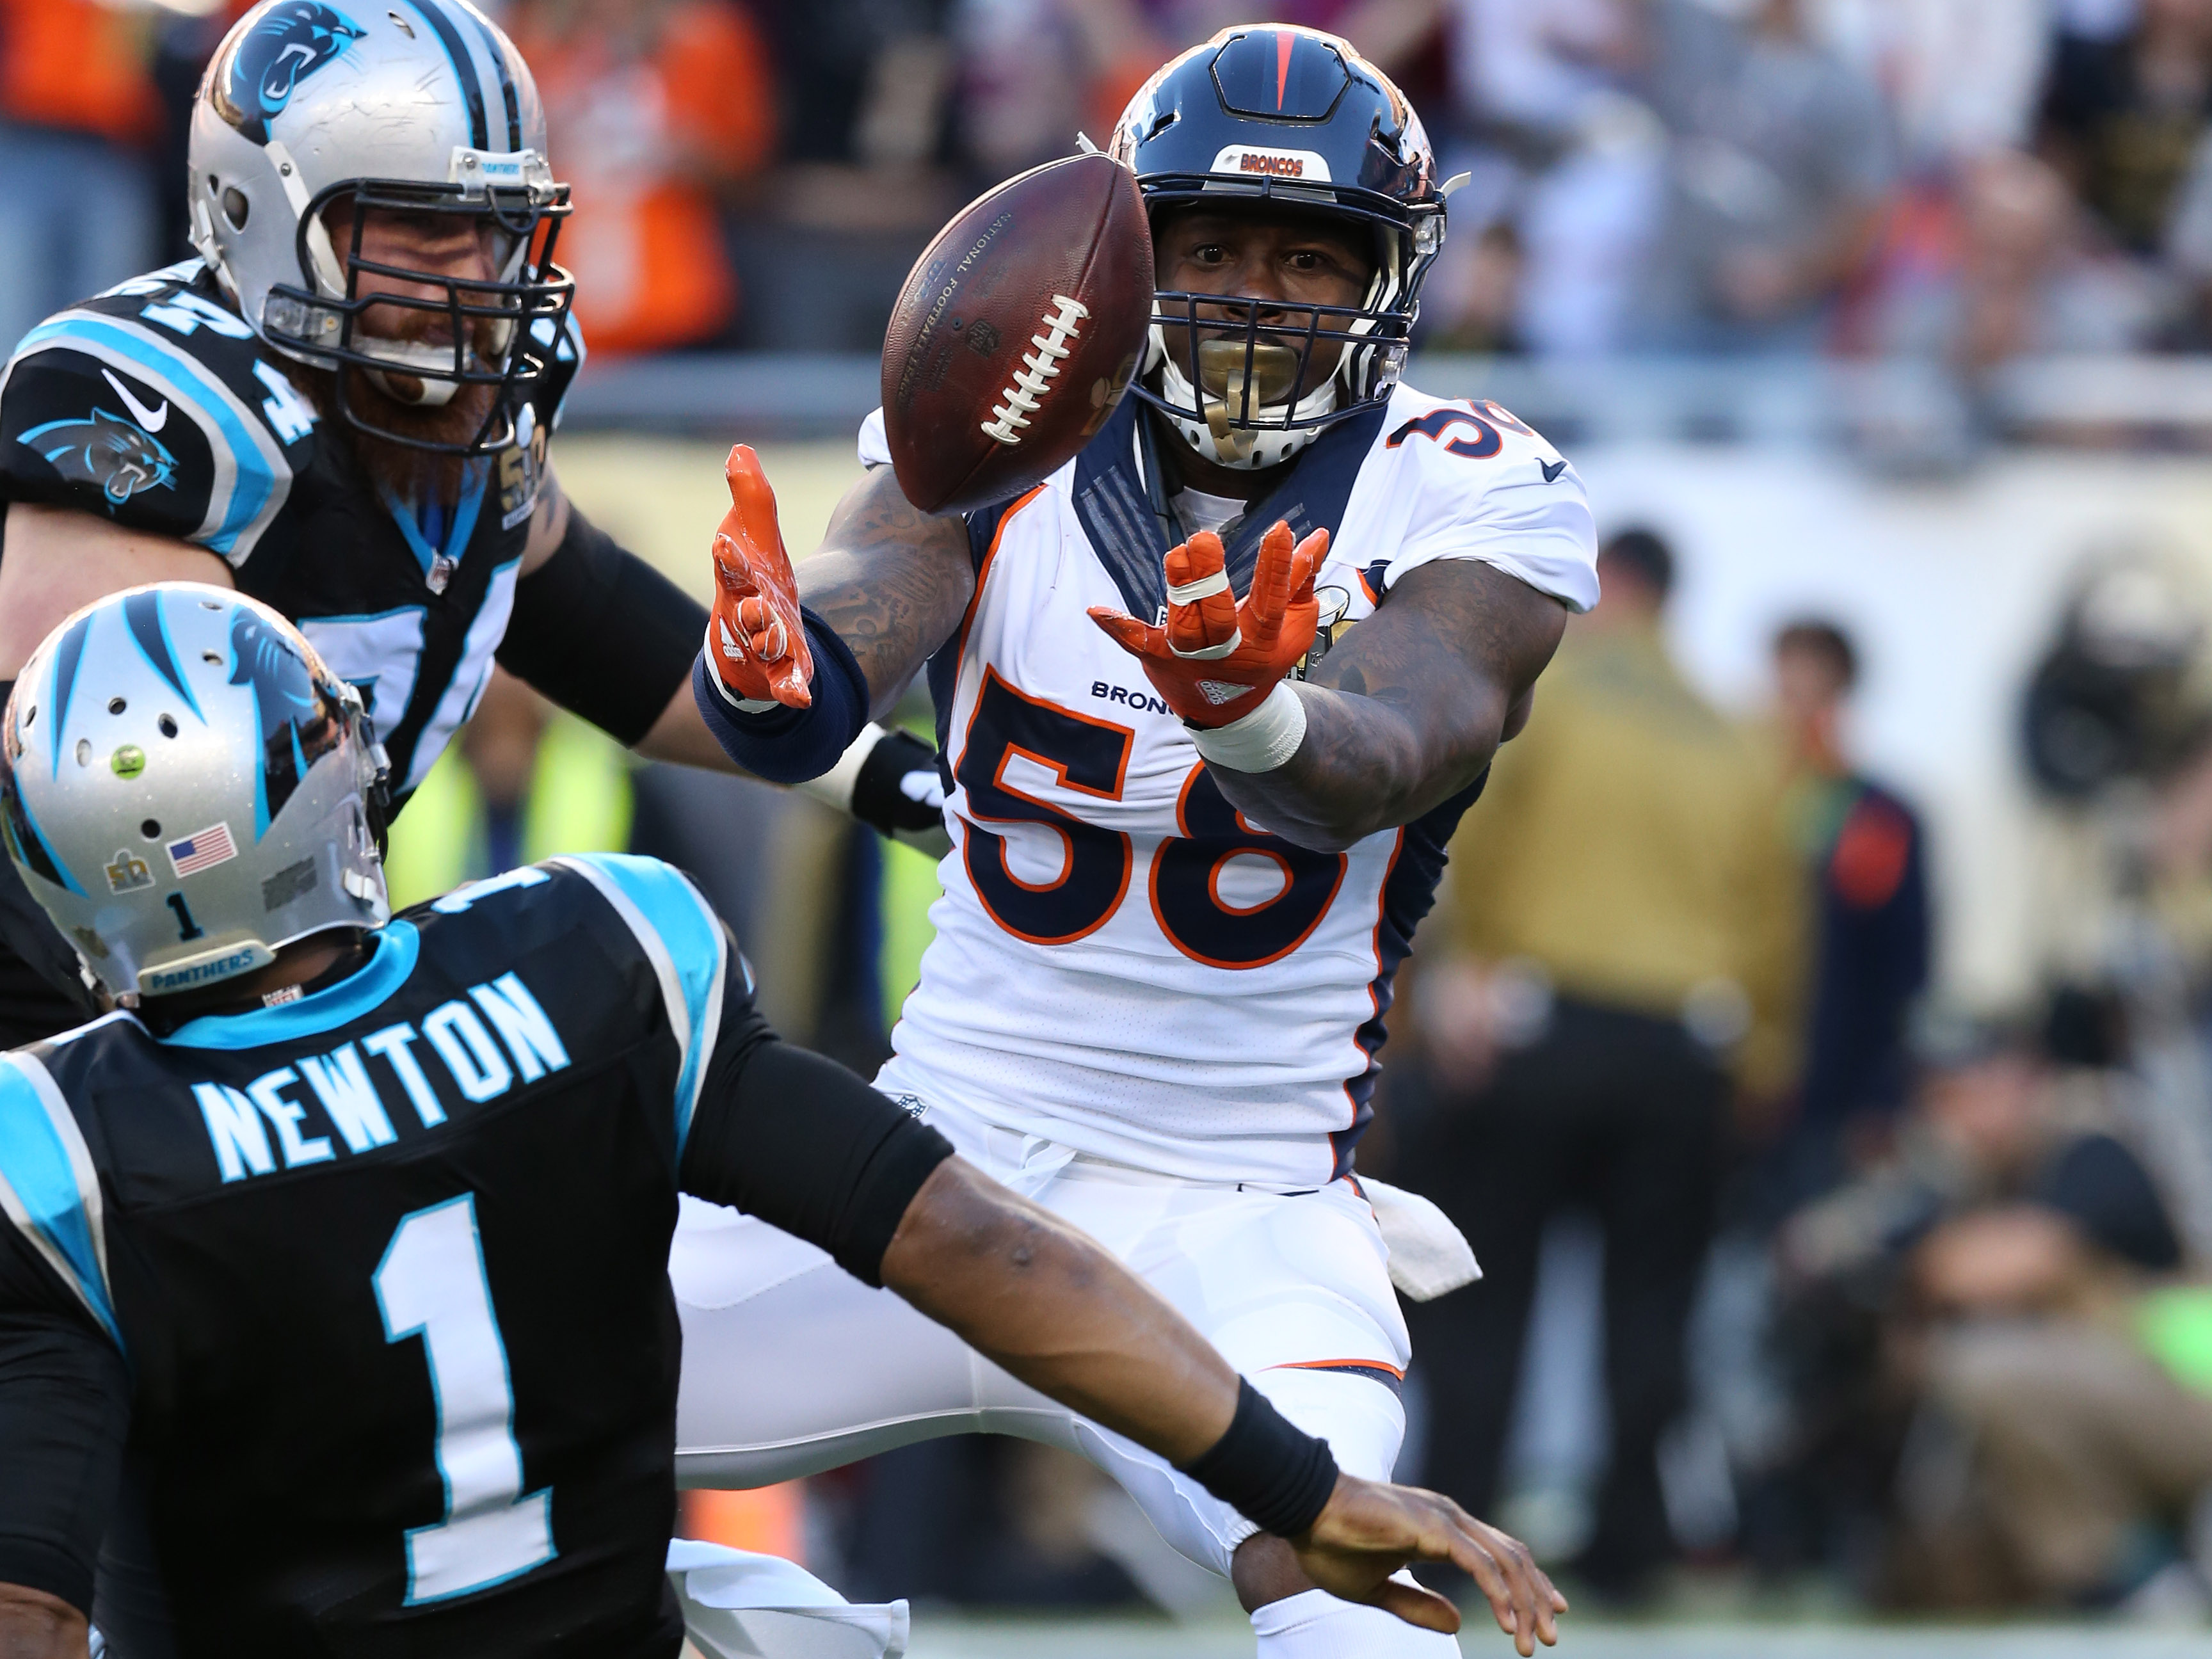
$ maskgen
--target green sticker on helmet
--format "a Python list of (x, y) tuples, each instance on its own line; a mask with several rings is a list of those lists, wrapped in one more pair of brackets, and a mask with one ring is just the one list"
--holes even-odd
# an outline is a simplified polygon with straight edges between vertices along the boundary
[(111, 757), (111, 767), (116, 775), (125, 779), (135, 778), (144, 770), (145, 757), (142, 749), (134, 744), (124, 744), (116, 749)]

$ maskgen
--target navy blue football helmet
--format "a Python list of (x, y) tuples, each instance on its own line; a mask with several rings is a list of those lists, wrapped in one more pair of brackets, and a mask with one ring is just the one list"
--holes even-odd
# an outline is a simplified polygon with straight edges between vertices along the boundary
[[(1356, 222), (1374, 236), (1375, 278), (1359, 307), (1309, 306), (1164, 290), (1157, 295), (1147, 356), (1132, 391), (1163, 412), (1199, 453), (1225, 465), (1252, 469), (1280, 464), (1330, 425), (1390, 396), (1401, 373), (1422, 285), (1444, 239), (1445, 194), (1423, 125), (1397, 87), (1344, 40), (1310, 27), (1267, 24), (1234, 27), (1168, 63), (1136, 94), (1119, 120), (1109, 153), (1133, 170), (1152, 214), (1182, 204), (1245, 200), (1302, 207)], [(1334, 372), (1310, 387), (1306, 368), (1324, 344), (1339, 349)], [(1191, 343), (1188, 352), (1169, 349), (1170, 329)]]

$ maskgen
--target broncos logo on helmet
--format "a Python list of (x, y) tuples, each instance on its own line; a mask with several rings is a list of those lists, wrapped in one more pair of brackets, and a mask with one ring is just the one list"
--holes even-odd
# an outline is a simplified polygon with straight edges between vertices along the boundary
[(49, 422), (22, 433), (18, 440), (38, 451), (67, 481), (99, 484), (111, 506), (118, 506), (145, 489), (173, 488), (177, 468), (176, 458), (155, 438), (131, 421), (96, 407), (87, 418)]
[(334, 699), (319, 685), (315, 666), (302, 658), (295, 646), (252, 611), (242, 605), (232, 614), (229, 639), (234, 663), (228, 684), (246, 687), (254, 697), (263, 755), (262, 799), (256, 839), (283, 809), (315, 762), (340, 744), (344, 724)]
[(270, 9), (237, 43), (226, 70), (219, 70), (210, 81), (224, 118), (254, 142), (267, 143), (270, 123), (286, 108), (299, 82), (341, 53), (367, 32), (350, 18), (317, 0), (294, 0)]

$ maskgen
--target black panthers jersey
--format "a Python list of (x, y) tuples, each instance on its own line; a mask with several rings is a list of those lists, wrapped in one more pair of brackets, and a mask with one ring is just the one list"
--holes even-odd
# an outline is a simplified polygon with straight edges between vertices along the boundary
[[(130, 1435), (180, 1650), (189, 1655), (676, 1654), (682, 1628), (662, 1571), (674, 1513), (673, 1443), (679, 1332), (665, 1267), (688, 1135), (720, 1147), (727, 1059), (750, 1043), (778, 1049), (752, 1006), (750, 971), (689, 881), (655, 860), (606, 854), (520, 869), (413, 909), (375, 934), (368, 964), (329, 987), (252, 1013), (198, 1018), (160, 1038), (123, 1012), (0, 1060), (0, 1336), (21, 1305), (24, 1240), (44, 1266), (41, 1281), (120, 1349), (131, 1375)], [(772, 1131), (748, 1123), (746, 1158), (780, 1185), (798, 1182)], [(893, 1134), (927, 1133), (851, 1079)], [(1, 1545), (15, 1496), (0, 1491)]]
[[(202, 546), (225, 560), (239, 588), (293, 618), (337, 674), (357, 685), (391, 762), (394, 810), (422, 781), (472, 708), (506, 633), (550, 431), (582, 354), (574, 332), (550, 342), (552, 361), (517, 432), (527, 440), (469, 467), (462, 497), (451, 506), (389, 500), (370, 481), (333, 421), (324, 420), (243, 319), (204, 263), (196, 258), (126, 283), (50, 318), (26, 336), (0, 375), (0, 504), (18, 500), (62, 506)], [(0, 1046), (48, 1034), (86, 1018), (74, 957), (5, 861), (0, 860)]]
[(573, 334), (548, 342), (553, 360), (508, 450), (471, 465), (458, 502), (407, 502), (382, 495), (362, 471), (336, 417), (325, 421), (284, 372), (286, 362), (256, 337), (204, 263), (197, 258), (128, 282), (54, 316), (26, 335), (0, 378), (0, 497), (77, 507), (123, 526), (190, 541), (225, 559), (240, 589), (295, 620), (339, 676), (358, 685), (392, 762), (395, 797), (417, 786), (474, 704), (505, 631), (550, 430), (581, 356)]

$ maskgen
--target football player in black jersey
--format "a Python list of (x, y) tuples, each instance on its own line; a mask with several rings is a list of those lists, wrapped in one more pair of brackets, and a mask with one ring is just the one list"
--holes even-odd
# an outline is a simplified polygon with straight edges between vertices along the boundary
[(681, 1190), (763, 1217), (957, 1330), (978, 1352), (1192, 1476), (1293, 1546), (1316, 1582), (1439, 1629), (1457, 1625), (1450, 1603), (1390, 1574), (1412, 1559), (1452, 1559), (1485, 1584), (1509, 1628), (1549, 1634), (1557, 1601), (1522, 1548), (1436, 1496), (1340, 1475), (1326, 1444), (1292, 1428), (1158, 1296), (1090, 1239), (953, 1158), (949, 1142), (836, 1065), (778, 1042), (753, 1006), (751, 970), (690, 882), (664, 864), (614, 854), (558, 859), (477, 883), (392, 918), (376, 848), (385, 776), (356, 694), (274, 610), (220, 586), (177, 582), (126, 591), (79, 612), (37, 649), (0, 716), (0, 827), (27, 888), (92, 964), (112, 1013), (0, 1062), (0, 1654), (82, 1657), (99, 1545), (123, 1487), (160, 1564), (149, 1617), (183, 1655), (676, 1655), (683, 1632), (661, 1566), (672, 1521), (678, 1327), (665, 1263)]
[[(132, 583), (178, 578), (234, 585), (296, 620), (337, 672), (359, 688), (392, 763), (395, 810), (422, 780), (471, 709), (495, 660), (643, 755), (727, 769), (685, 687), (707, 613), (573, 509), (548, 464), (547, 442), (583, 350), (569, 311), (574, 285), (553, 257), (568, 191), (549, 170), (544, 117), (526, 65), (502, 33), (461, 0), (405, 0), (391, 7), (265, 0), (231, 29), (210, 64), (193, 108), (187, 187), (196, 258), (130, 281), (51, 318), (22, 339), (0, 377), (0, 696), (46, 632), (76, 607)], [(88, 1012), (76, 957), (0, 866), (0, 1046), (76, 1024)], [(933, 809), (900, 793), (897, 779), (933, 762), (926, 745), (872, 730), (861, 741), (870, 821), (940, 831)]]

